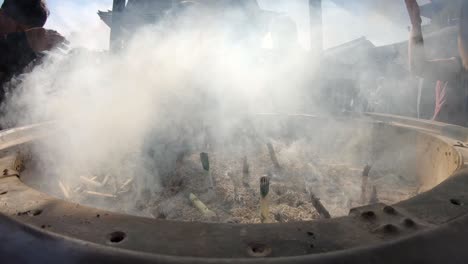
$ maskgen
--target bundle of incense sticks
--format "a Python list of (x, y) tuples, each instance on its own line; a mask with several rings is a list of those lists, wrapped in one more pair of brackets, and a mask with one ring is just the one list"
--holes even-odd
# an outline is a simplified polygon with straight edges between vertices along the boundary
[(261, 222), (264, 223), (272, 223), (271, 219), (269, 215), (269, 193), (270, 181), (268, 177), (262, 177), (260, 180), (260, 192), (261, 196), (260, 201), (260, 212)]

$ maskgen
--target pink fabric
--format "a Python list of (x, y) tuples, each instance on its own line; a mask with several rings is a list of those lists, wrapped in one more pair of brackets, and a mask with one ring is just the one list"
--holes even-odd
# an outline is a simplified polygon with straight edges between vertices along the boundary
[(436, 88), (435, 108), (434, 115), (432, 119), (433, 120), (437, 120), (441, 111), (442, 107), (446, 104), (447, 98), (447, 88), (448, 82), (437, 81)]

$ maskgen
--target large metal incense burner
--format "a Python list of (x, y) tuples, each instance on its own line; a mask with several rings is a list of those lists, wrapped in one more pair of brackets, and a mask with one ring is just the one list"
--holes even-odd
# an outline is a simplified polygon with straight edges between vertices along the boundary
[[(464, 162), (468, 156), (467, 145), (468, 133), (465, 128), (445, 124), (384, 115), (348, 116), (340, 118), (330, 118), (298, 115), (294, 116), (261, 115), (255, 117), (255, 124), (272, 138), (288, 140), (307, 139), (314, 148), (313, 135), (329, 135), (320, 138), (321, 146), (327, 145), (329, 149), (326, 153), (335, 153), (338, 158), (345, 147), (356, 149), (356, 160), (380, 161), (399, 172), (405, 180), (418, 183), (418, 187), (413, 197), (393, 204), (378, 203), (351, 208), (347, 216), (309, 221), (261, 224), (209, 223), (153, 219), (110, 212), (62, 200), (32, 188), (22, 181), (19, 171), (28, 171), (27, 150), (34, 143), (56, 133), (53, 124), (43, 124), (3, 131), (0, 135), (0, 168), (3, 173), (0, 179), (0, 258), (3, 263), (244, 263), (465, 263), (468, 258), (468, 170), (464, 169)], [(47, 171), (32, 171), (32, 175), (47, 174)], [(343, 130), (331, 130), (332, 125), (347, 128)], [(323, 201), (329, 198), (321, 196)]]

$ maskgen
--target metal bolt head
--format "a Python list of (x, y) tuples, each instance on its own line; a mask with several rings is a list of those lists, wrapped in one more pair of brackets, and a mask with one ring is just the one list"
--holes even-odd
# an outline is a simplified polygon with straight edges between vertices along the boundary
[(383, 224), (373, 230), (373, 232), (382, 234), (387, 235), (395, 235), (399, 233), (399, 229), (396, 225), (390, 224)]
[(398, 232), (398, 227), (392, 224), (384, 224), (386, 225), (382, 226), (382, 231), (385, 233), (389, 234), (393, 234)]
[(372, 211), (366, 211), (361, 213), (361, 217), (368, 220), (374, 219), (376, 218), (376, 214)]
[(388, 214), (392, 214), (393, 215), (397, 213), (395, 209), (391, 206), (385, 206), (383, 209), (384, 212)]
[(415, 221), (409, 218), (405, 218), (403, 221), (403, 225), (407, 227), (412, 228), (416, 226), (416, 223), (414, 222)]

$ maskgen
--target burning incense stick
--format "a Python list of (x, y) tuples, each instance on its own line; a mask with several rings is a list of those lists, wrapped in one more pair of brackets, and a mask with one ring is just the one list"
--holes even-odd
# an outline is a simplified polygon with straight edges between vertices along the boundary
[(269, 194), (270, 182), (268, 177), (262, 177), (260, 180), (260, 192), (261, 196), (260, 201), (260, 212), (261, 222), (264, 223), (270, 223), (272, 222), (269, 215)]
[(206, 153), (202, 152), (201, 154), (200, 152), (200, 158), (205, 174), (208, 179), (209, 184), (209, 188), (214, 188), (214, 185), (210, 169), (210, 165), (208, 153)]

